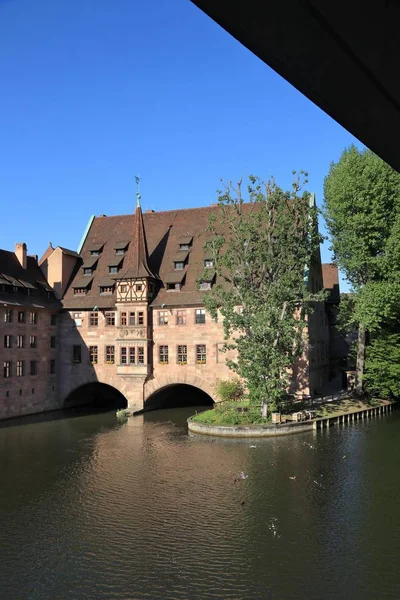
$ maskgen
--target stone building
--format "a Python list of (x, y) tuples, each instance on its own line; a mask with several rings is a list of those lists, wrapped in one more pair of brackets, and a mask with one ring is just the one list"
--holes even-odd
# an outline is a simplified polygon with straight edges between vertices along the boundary
[[(57, 280), (65, 291), (62, 300), (64, 310), (60, 326), (61, 345), (60, 358), (60, 402), (67, 402), (72, 392), (83, 385), (89, 392), (91, 383), (100, 382), (118, 390), (124, 395), (129, 406), (137, 410), (147, 406), (157, 392), (181, 383), (205, 391), (213, 400), (215, 379), (232, 377), (232, 371), (226, 366), (226, 354), (221, 351), (224, 339), (222, 321), (213, 321), (204, 309), (204, 294), (215, 282), (212, 260), (204, 250), (210, 214), (217, 209), (215, 205), (209, 207), (142, 213), (139, 202), (135, 214), (109, 217), (102, 216), (91, 219), (80, 249), (80, 258), (73, 258), (75, 266), (69, 282), (55, 268), (50, 279), (53, 286)], [(328, 350), (329, 339), (325, 308), (322, 302), (308, 321), (309, 349), (293, 368), (294, 384), (298, 393), (312, 393), (322, 387), (328, 376), (329, 361)], [(309, 284), (315, 292), (323, 288), (321, 263), (319, 255), (310, 268)], [(198, 280), (205, 269), (209, 274), (198, 284)], [(50, 269), (51, 258), (55, 252), (51, 252), (46, 261)]]
[(9, 418), (59, 408), (59, 396), (57, 387), (59, 338), (58, 333), (58, 317), (61, 307), (40, 268), (36, 257), (27, 255), (26, 244), (20, 243), (15, 245), (15, 253), (0, 249), (0, 363), (2, 367), (0, 389), (0, 419)]

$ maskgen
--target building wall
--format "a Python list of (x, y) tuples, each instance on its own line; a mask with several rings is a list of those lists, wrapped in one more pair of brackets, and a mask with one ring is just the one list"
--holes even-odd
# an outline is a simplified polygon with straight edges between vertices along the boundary
[[(59, 405), (57, 385), (57, 375), (59, 368), (57, 357), (59, 341), (58, 325), (51, 325), (51, 315), (57, 312), (45, 309), (18, 307), (3, 303), (0, 309), (0, 364), (2, 369), (0, 391), (0, 419), (3, 419), (56, 409)], [(5, 314), (7, 310), (13, 310), (13, 318), (11, 323), (5, 323)], [(30, 361), (36, 361), (37, 369), (37, 375), (30, 375)], [(22, 376), (17, 376), (17, 361), (23, 361), (23, 372)], [(5, 366), (6, 362), (11, 362), (11, 377), (5, 377)], [(30, 312), (37, 312), (37, 324), (30, 324)], [(17, 348), (17, 336), (24, 336), (24, 348)], [(50, 374), (50, 363), (52, 359), (56, 360), (56, 370), (55, 374)], [(5, 336), (11, 336), (12, 342), (11, 348), (5, 348)], [(29, 336), (36, 336), (36, 348), (30, 348)], [(25, 323), (18, 323), (18, 312), (25, 312)], [(51, 336), (56, 336), (56, 348), (51, 348)]]

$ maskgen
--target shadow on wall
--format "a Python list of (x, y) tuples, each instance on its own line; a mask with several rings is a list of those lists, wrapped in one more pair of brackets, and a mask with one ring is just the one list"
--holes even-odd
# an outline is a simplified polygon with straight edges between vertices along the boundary
[(144, 406), (145, 411), (155, 410), (167, 408), (172, 408), (196, 406), (213, 406), (214, 403), (211, 397), (203, 391), (193, 386), (185, 384), (177, 384), (165, 387), (157, 391), (149, 397)]
[(123, 408), (127, 408), (127, 399), (118, 390), (111, 386), (98, 382), (93, 382), (82, 385), (69, 394), (65, 400), (63, 406), (64, 409), (80, 406), (92, 406), (97, 409), (102, 410), (109, 410)]

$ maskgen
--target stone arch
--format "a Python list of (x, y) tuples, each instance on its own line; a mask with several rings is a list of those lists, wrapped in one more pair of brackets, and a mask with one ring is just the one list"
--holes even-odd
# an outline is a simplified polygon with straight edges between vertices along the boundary
[(194, 375), (183, 375), (166, 376), (152, 379), (146, 382), (144, 389), (144, 406), (146, 406), (146, 401), (155, 393), (165, 388), (180, 384), (187, 385), (197, 388), (204, 392), (212, 399), (214, 403), (217, 401), (216, 395), (212, 385), (207, 381)]
[(99, 408), (125, 408), (129, 405), (127, 399), (117, 387), (104, 383), (96, 381), (83, 384), (77, 386), (68, 393), (64, 399), (62, 404), (62, 408), (69, 408), (81, 406), (96, 406)]

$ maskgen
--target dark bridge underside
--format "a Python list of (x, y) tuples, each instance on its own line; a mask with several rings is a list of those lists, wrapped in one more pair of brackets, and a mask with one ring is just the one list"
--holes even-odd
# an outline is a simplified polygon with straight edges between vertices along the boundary
[(400, 133), (400, 38), (398, 31), (400, 20), (400, 3), (396, 0), (336, 0), (332, 2), (323, 2), (315, 0), (282, 0), (278, 2), (270, 2), (263, 0), (248, 0), (244, 3), (227, 0), (191, 0), (233, 36), (355, 136), (400, 172), (400, 153), (398, 149)]
[(77, 388), (67, 396), (64, 402), (63, 408), (69, 408), (81, 406), (91, 406), (100, 411), (127, 407), (127, 400), (118, 390), (111, 386), (98, 382), (93, 382), (81, 386)]
[(145, 403), (144, 410), (153, 410), (165, 408), (170, 408), (196, 406), (211, 406), (214, 404), (212, 398), (207, 394), (201, 390), (190, 385), (184, 384), (176, 384), (162, 388), (151, 395)]

